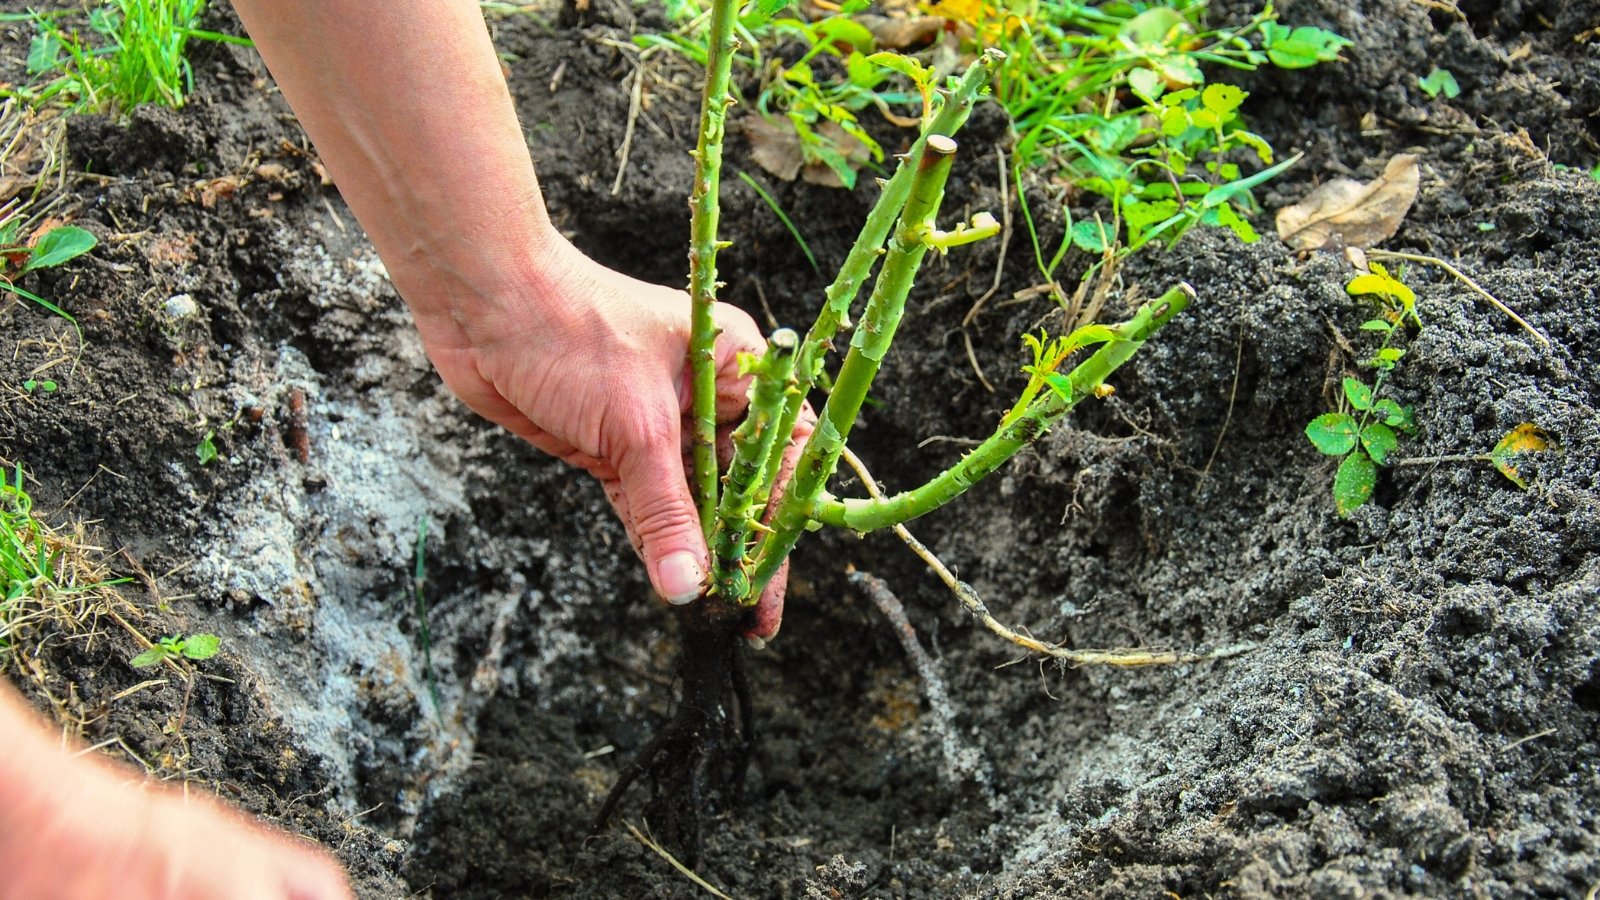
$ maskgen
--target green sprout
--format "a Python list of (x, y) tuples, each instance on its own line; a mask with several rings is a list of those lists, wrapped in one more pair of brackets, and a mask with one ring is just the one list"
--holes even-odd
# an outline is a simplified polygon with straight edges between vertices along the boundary
[(57, 102), (75, 110), (126, 112), (145, 102), (178, 108), (193, 89), (193, 71), (186, 57), (188, 42), (195, 39), (250, 45), (247, 39), (196, 28), (207, 0), (110, 0), (88, 13), (87, 33), (62, 26), (62, 13), (33, 13), (36, 32), (27, 55), (27, 69), (35, 84), (16, 92), (36, 105)]
[(1378, 467), (1388, 463), (1401, 435), (1415, 432), (1414, 409), (1381, 394), (1391, 373), (1407, 351), (1393, 344), (1404, 336), (1407, 322), (1421, 327), (1412, 290), (1378, 263), (1369, 263), (1370, 272), (1355, 277), (1345, 288), (1353, 296), (1371, 296), (1380, 304), (1380, 315), (1361, 324), (1362, 331), (1383, 335), (1381, 343), (1365, 363), (1377, 372), (1371, 384), (1349, 375), (1342, 380), (1342, 409), (1316, 417), (1304, 429), (1309, 440), (1321, 453), (1342, 459), (1334, 477), (1333, 490), (1336, 512), (1347, 517), (1369, 500), (1376, 486)]
[(204, 466), (216, 460), (219, 454), (214, 442), (216, 432), (212, 430), (206, 432), (196, 447), (196, 455), (199, 465)]
[(145, 668), (154, 666), (166, 660), (182, 658), (197, 661), (205, 660), (216, 656), (220, 649), (220, 638), (212, 634), (199, 633), (186, 636), (174, 635), (161, 638), (146, 650), (129, 660), (129, 665), (135, 668)]
[(1418, 80), (1418, 86), (1430, 100), (1436, 98), (1441, 94), (1448, 99), (1453, 99), (1459, 96), (1461, 89), (1453, 73), (1447, 69), (1435, 67), (1427, 76)]
[(53, 302), (16, 284), (16, 280), (34, 271), (59, 266), (88, 252), (96, 246), (97, 240), (91, 232), (76, 226), (58, 225), (40, 234), (30, 247), (22, 235), (23, 219), (14, 216), (0, 225), (0, 293), (10, 293), (25, 299), (62, 318), (72, 325), (82, 344), (82, 333), (75, 318)]

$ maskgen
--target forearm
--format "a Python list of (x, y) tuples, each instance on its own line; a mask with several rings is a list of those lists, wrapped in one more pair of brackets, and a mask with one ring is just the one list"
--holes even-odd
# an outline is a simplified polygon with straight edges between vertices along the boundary
[(456, 345), (476, 328), (493, 329), (503, 318), (505, 303), (536, 302), (540, 271), (562, 243), (551, 228), (512, 101), (477, 3), (464, 0), (237, 0), (234, 5), (283, 93), (316, 146), (324, 164), (379, 253), (427, 340)]

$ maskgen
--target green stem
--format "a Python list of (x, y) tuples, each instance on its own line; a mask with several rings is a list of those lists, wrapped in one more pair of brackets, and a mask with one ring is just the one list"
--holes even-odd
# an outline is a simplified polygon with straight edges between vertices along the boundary
[[(991, 48), (972, 63), (898, 166), (893, 176), (883, 184), (882, 191), (833, 283), (825, 290), (826, 301), (801, 348), (797, 368), (800, 389), (787, 400), (778, 428), (780, 434), (792, 434), (806, 396), (820, 375), (834, 338), (841, 327), (847, 327), (851, 307), (897, 217), (906, 204), (928, 135), (952, 136), (964, 125), (980, 93), (989, 83), (995, 70), (1006, 54)], [(762, 483), (770, 485), (778, 470), (786, 441), (777, 443), (763, 468)]]
[(754, 520), (760, 518), (766, 487), (759, 480), (763, 464), (781, 432), (775, 426), (787, 394), (794, 389), (794, 367), (799, 338), (794, 331), (783, 327), (771, 335), (766, 353), (756, 364), (746, 420), (733, 432), (734, 456), (727, 473), (717, 514), (717, 526), (711, 537), (713, 580), (717, 593), (736, 602), (747, 600), (748, 579), (744, 570), (748, 537)]
[(929, 248), (926, 239), (932, 230), (956, 149), (955, 141), (944, 135), (930, 135), (911, 181), (903, 215), (888, 248), (884, 263), (838, 376), (813, 433), (802, 452), (793, 477), (771, 521), (771, 531), (761, 539), (751, 577), (750, 595), (759, 596), (810, 521), (809, 512), (837, 466), (844, 444), (897, 329), (914, 277)]
[(691, 437), (694, 489), (703, 530), (708, 540), (714, 527), (717, 504), (718, 471), (715, 446), (716, 367), (714, 343), (719, 332), (713, 317), (717, 286), (716, 253), (724, 245), (718, 241), (719, 189), (726, 110), (734, 101), (729, 95), (730, 72), (735, 48), (733, 32), (737, 9), (733, 0), (713, 0), (708, 49), (707, 76), (703, 92), (698, 144), (693, 154), (696, 164), (691, 199), (690, 291), (692, 304), (689, 360), (692, 373), (693, 428)]
[(1051, 389), (953, 466), (921, 487), (879, 500), (821, 498), (814, 505), (809, 518), (822, 524), (863, 532), (890, 527), (926, 514), (954, 499), (1044, 433), (1085, 398), (1094, 396), (1110, 375), (1137, 352), (1146, 339), (1190, 304), (1194, 291), (1182, 283), (1159, 298), (1145, 303), (1129, 321), (1110, 327), (1118, 335), (1068, 374), (1065, 389)]

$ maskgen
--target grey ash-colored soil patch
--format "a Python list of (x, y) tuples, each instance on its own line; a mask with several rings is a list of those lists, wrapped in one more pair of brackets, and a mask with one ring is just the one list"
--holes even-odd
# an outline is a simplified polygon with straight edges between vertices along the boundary
[[(1341, 259), (1199, 233), (1126, 269), (1123, 284), (1148, 294), (1187, 279), (1202, 301), (1118, 375), (1115, 396), (1080, 415), (971, 496), (913, 527), (1011, 623), (1083, 646), (1257, 644), (1227, 662), (1132, 671), (1062, 670), (1025, 661), (977, 627), (893, 538), (818, 537), (800, 553), (783, 637), (751, 661), (762, 735), (743, 812), (720, 823), (705, 858), (706, 874), (738, 897), (1580, 896), (1600, 879), (1600, 615), (1600, 324), (1600, 186), (1583, 173), (1597, 159), (1596, 43), (1575, 40), (1600, 17), (1595, 3), (1462, 4), (1466, 22), (1400, 0), (1354, 4), (1289, 4), (1285, 19), (1335, 28), (1358, 42), (1336, 73), (1261, 73), (1246, 80), (1257, 130), (1308, 158), (1268, 193), (1283, 200), (1334, 174), (1374, 175), (1392, 152), (1422, 152), (1423, 193), (1391, 247), (1448, 257), (1552, 338), (1546, 349), (1441, 271), (1408, 267), (1425, 323), (1391, 384), (1419, 413), (1406, 458), (1482, 452), (1520, 421), (1558, 436), (1561, 450), (1529, 462), (1526, 493), (1481, 463), (1389, 468), (1372, 505), (1341, 521), (1328, 496), (1333, 466), (1303, 439), (1304, 422), (1329, 408), (1366, 311), (1342, 290), (1350, 272)], [(428, 371), (399, 302), (248, 52), (214, 47), (197, 60), (198, 99), (184, 111), (74, 129), (72, 153), (104, 174), (74, 188), (79, 220), (105, 240), (92, 257), (39, 279), (39, 289), (79, 315), (91, 345), (54, 397), (0, 397), (0, 458), (26, 461), (44, 501), (95, 521), (105, 544), (128, 549), (176, 600), (141, 621), (152, 632), (207, 629), (226, 636), (223, 658), (190, 699), (181, 748), (161, 727), (184, 703), (181, 684), (141, 692), (89, 729), (90, 741), (120, 735), (145, 758), (338, 849), (365, 897), (684, 896), (690, 886), (618, 828), (587, 841), (583, 832), (622, 762), (670, 712), (673, 639), (596, 487), (466, 415)], [(575, 241), (606, 262), (661, 281), (681, 279), (693, 79), (657, 89), (618, 196), (610, 194), (627, 106), (625, 32), (595, 23), (550, 30), (515, 16), (493, 22), (554, 214)], [(967, 438), (986, 434), (1021, 384), (1018, 332), (1059, 323), (1046, 302), (989, 306), (968, 331), (993, 395), (968, 363), (960, 321), (993, 278), (997, 244), (933, 264), (861, 431), (860, 455), (899, 486), (938, 471)], [(785, 230), (744, 185), (729, 183), (727, 295), (757, 315), (803, 324), (821, 286)], [(977, 750), (982, 778), (951, 781), (913, 670), (878, 612), (845, 581), (847, 563), (887, 578), (944, 672), (961, 743)], [(138, 682), (118, 640), (49, 647), (50, 684), (97, 703)], [(769, 184), (825, 264), (842, 256), (866, 199), (818, 188)], [(1005, 122), (985, 111), (965, 135), (952, 206), (998, 209), (994, 148)], [(65, 336), (60, 321), (14, 303), (0, 311), (16, 353), (0, 354), (0, 385), (17, 382)], [(430, 521), (427, 555), (436, 715), (409, 588), (418, 518)], [(1026, 235), (1012, 236), (1000, 296), (1035, 282)], [(1465, 90), (1455, 101), (1425, 99), (1414, 82), (1435, 64), (1452, 69)], [(201, 467), (193, 448), (210, 429), (223, 458)], [(7, 34), (0, 65), (18, 67), (27, 37)], [(196, 315), (174, 321), (165, 301), (185, 293)], [(227, 197), (201, 187), (224, 174), (243, 178)]]

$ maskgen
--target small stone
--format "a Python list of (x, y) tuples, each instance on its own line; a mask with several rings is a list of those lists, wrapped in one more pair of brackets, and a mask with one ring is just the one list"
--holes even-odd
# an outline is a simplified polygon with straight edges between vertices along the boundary
[(172, 296), (163, 303), (163, 311), (170, 318), (174, 320), (183, 320), (195, 316), (199, 310), (198, 305), (189, 293), (183, 293)]

